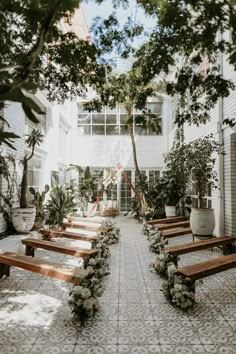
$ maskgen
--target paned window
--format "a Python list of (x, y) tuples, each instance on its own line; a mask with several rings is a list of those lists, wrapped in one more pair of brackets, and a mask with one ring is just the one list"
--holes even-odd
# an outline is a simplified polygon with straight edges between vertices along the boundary
[[(114, 109), (111, 109), (107, 107), (104, 107), (101, 112), (93, 112), (83, 111), (83, 105), (79, 103), (78, 124), (78, 135), (128, 135), (129, 133), (126, 125), (127, 119), (127, 115), (124, 108), (121, 106)], [(163, 102), (153, 102), (148, 104), (148, 109), (153, 113), (153, 117), (148, 118), (148, 122), (147, 127), (144, 128), (135, 124), (135, 119), (137, 120), (142, 113), (143, 115), (142, 111), (133, 110), (133, 130), (135, 135), (154, 135), (161, 134), (161, 128), (162, 110)], [(154, 132), (150, 127), (156, 125), (160, 126), (160, 133)]]

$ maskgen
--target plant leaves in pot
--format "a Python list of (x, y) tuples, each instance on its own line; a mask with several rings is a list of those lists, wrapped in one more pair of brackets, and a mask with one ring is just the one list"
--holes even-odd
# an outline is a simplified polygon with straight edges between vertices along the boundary
[(34, 224), (36, 213), (36, 208), (30, 206), (27, 199), (28, 179), (28, 162), (34, 155), (36, 145), (40, 145), (43, 141), (43, 136), (39, 130), (33, 129), (31, 134), (27, 135), (26, 143), (29, 149), (31, 149), (30, 154), (26, 153), (23, 158), (22, 162), (23, 166), (23, 171), (22, 178), (20, 186), (20, 208), (12, 208), (12, 219), (13, 225), (17, 232), (22, 233), (28, 233), (32, 228)]
[(215, 189), (219, 188), (218, 183), (217, 174), (214, 168), (217, 154), (223, 154), (221, 147), (213, 138), (212, 135), (195, 140), (186, 146), (186, 166), (189, 172), (190, 180), (194, 188), (194, 193), (197, 197), (197, 206), (191, 209), (190, 224), (193, 235), (201, 239), (212, 237), (215, 226), (215, 222), (214, 209), (208, 208), (207, 209), (206, 200), (207, 191), (213, 187)]

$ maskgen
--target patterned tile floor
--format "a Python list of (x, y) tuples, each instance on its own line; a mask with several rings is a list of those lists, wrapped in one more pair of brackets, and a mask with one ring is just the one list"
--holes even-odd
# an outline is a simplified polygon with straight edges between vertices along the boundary
[[(122, 238), (120, 243), (112, 246), (111, 267), (111, 273), (106, 279), (106, 290), (101, 300), (101, 308), (94, 319), (81, 328), (70, 321), (70, 310), (67, 304), (68, 294), (71, 285), (63, 282), (14, 268), (12, 269), (10, 278), (0, 280), (0, 354), (24, 354), (28, 353), (41, 354), (114, 354), (150, 354), (154, 353), (169, 354), (203, 354), (207, 353), (226, 354), (236, 354), (236, 269), (212, 276), (197, 284), (196, 306), (186, 313), (171, 306), (166, 300), (160, 290), (161, 280), (158, 275), (150, 271), (149, 265), (156, 256), (148, 251), (148, 243), (141, 233), (141, 227), (134, 219), (122, 217), (116, 220), (122, 231)], [(190, 264), (217, 257), (221, 254), (220, 250), (203, 251), (181, 257), (181, 264)], [(61, 262), (76, 264), (77, 260), (73, 258), (54, 253), (38, 250), (37, 256)], [(170, 244), (175, 244), (191, 241), (190, 236), (184, 236), (171, 240)]]

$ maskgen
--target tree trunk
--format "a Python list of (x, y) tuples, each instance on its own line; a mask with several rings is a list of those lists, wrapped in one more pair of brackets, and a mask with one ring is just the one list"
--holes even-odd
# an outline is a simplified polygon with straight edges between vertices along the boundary
[(137, 159), (136, 147), (133, 131), (133, 126), (129, 125), (128, 128), (129, 134), (131, 139), (132, 145), (133, 158), (134, 162), (135, 170), (137, 174), (139, 182), (143, 181), (142, 180), (141, 172), (140, 172)]
[(27, 192), (28, 180), (27, 176), (28, 160), (26, 159), (24, 159), (23, 166), (23, 173), (21, 185), (20, 202), (20, 208), (27, 208)]

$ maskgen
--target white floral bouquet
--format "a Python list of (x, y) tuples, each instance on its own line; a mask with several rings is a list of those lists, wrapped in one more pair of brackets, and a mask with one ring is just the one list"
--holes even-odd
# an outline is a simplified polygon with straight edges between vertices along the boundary
[(177, 264), (178, 259), (176, 256), (169, 253), (164, 250), (166, 249), (163, 249), (157, 257), (154, 263), (153, 262), (153, 267), (159, 275), (166, 277), (168, 277), (172, 268), (174, 264), (174, 272), (175, 272)]
[(148, 239), (150, 233), (154, 233), (152, 232), (156, 230), (154, 230), (152, 225), (150, 225), (144, 220), (143, 224), (142, 233), (147, 236)]
[(182, 309), (186, 309), (190, 308), (194, 305), (195, 301), (195, 282), (190, 279), (191, 278), (181, 276), (176, 274), (176, 270), (175, 263), (171, 262), (168, 267), (168, 280), (162, 284), (162, 288), (166, 297), (173, 303), (178, 307)]
[(72, 313), (74, 317), (74, 319), (82, 323), (84, 322), (87, 317), (92, 317), (99, 308), (99, 304), (98, 297), (102, 296), (103, 292), (103, 286), (100, 281), (96, 276), (94, 272), (92, 267), (86, 269), (90, 270), (89, 274), (86, 278), (82, 280), (80, 284), (74, 286), (70, 293), (69, 304), (72, 309)]
[(161, 231), (155, 231), (154, 229), (154, 232), (149, 234), (149, 238), (148, 238), (150, 242), (149, 247), (150, 251), (154, 252), (158, 254), (160, 254), (165, 246), (167, 244), (168, 240), (164, 238)]
[(120, 228), (119, 228), (110, 220), (105, 220), (102, 225), (104, 227), (108, 227), (112, 229), (106, 233), (106, 237), (107, 236), (109, 240), (108, 239), (108, 244), (113, 244), (119, 242), (120, 238)]
[(117, 184), (119, 178), (117, 169), (115, 169), (105, 168), (103, 172), (103, 179), (102, 183), (104, 187), (104, 190), (108, 190), (113, 187), (113, 185)]

